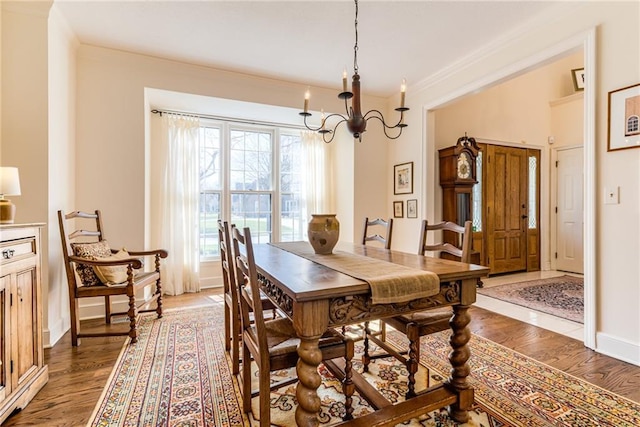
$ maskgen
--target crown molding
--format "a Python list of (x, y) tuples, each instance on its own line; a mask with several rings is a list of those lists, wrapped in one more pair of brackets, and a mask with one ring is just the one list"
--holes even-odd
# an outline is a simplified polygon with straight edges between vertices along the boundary
[(466, 70), (473, 68), (477, 63), (490, 56), (518, 42), (518, 40), (530, 33), (532, 31), (550, 23), (558, 20), (565, 16), (568, 11), (575, 9), (578, 3), (570, 2), (562, 2), (536, 15), (526, 22), (510, 31), (504, 33), (499, 38), (466, 56), (460, 58), (454, 62), (420, 81), (411, 87), (411, 92), (419, 92), (436, 85), (449, 78), (454, 74), (462, 73)]

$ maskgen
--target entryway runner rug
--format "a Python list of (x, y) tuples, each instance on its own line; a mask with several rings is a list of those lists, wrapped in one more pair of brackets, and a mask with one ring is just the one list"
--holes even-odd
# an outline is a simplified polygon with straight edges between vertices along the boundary
[(584, 289), (583, 278), (565, 275), (557, 277), (520, 282), (478, 289), (478, 293), (487, 296), (573, 321), (583, 323), (584, 311)]
[[(126, 342), (87, 426), (257, 426), (260, 422), (242, 415), (238, 385), (230, 371), (228, 358), (224, 350), (222, 305), (165, 312), (161, 320), (152, 315), (141, 315), (138, 344)], [(471, 382), (475, 388), (476, 404), (469, 425), (493, 427), (512, 426), (640, 426), (640, 405), (475, 335), (471, 339)], [(450, 370), (446, 354), (450, 353), (447, 331), (422, 338), (421, 361), (430, 367), (431, 383), (442, 380)], [(391, 359), (380, 359), (375, 362), (374, 376), (369, 376), (390, 400), (401, 400), (406, 388), (405, 368)], [(326, 379), (319, 391), (322, 401), (321, 422), (327, 424), (338, 421), (344, 408), (339, 383), (321, 366), (320, 372)], [(295, 390), (293, 386), (272, 393), (272, 421), (283, 426), (294, 426)], [(443, 411), (434, 411), (407, 425), (432, 426), (456, 426)], [(365, 402), (354, 395), (355, 414), (363, 414), (371, 410)], [(387, 336), (394, 344), (402, 345), (403, 336), (391, 330)], [(353, 368), (362, 371), (358, 355)]]

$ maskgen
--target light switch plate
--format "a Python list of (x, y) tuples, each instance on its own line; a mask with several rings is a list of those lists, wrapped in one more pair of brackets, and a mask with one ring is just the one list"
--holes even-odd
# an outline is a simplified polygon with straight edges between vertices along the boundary
[(613, 187), (605, 187), (604, 202), (606, 204), (619, 204), (619, 189), (618, 185)]

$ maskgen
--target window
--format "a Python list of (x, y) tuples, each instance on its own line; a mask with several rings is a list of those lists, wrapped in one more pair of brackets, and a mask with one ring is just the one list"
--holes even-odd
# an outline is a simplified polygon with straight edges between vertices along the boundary
[(528, 229), (537, 229), (537, 165), (537, 157), (534, 155), (530, 155), (528, 159), (529, 168), (528, 173), (529, 186), (528, 189)]
[(631, 135), (639, 133), (640, 129), (639, 126), (639, 117), (636, 115), (632, 116), (630, 116), (627, 121), (627, 130), (626, 135)]
[(301, 240), (305, 237), (305, 222), (302, 216), (302, 159), (302, 145), (300, 133), (294, 130), (265, 126), (257, 126), (209, 120), (203, 120), (201, 126), (200, 175), (200, 256), (204, 258), (218, 256), (218, 243), (217, 219), (224, 218), (239, 227), (251, 227), (253, 243)]

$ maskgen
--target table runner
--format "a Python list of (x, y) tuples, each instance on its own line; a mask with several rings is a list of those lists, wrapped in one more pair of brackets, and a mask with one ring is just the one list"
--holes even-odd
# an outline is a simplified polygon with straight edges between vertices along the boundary
[(438, 294), (440, 289), (440, 283), (438, 275), (429, 271), (419, 270), (365, 256), (337, 250), (333, 254), (323, 255), (316, 254), (308, 242), (282, 242), (280, 243), (269, 243), (272, 245), (342, 273), (369, 283), (371, 290), (373, 304), (382, 304), (401, 303)]

